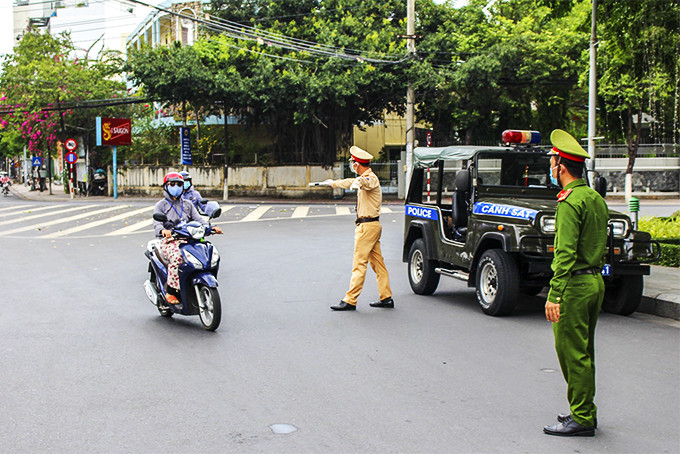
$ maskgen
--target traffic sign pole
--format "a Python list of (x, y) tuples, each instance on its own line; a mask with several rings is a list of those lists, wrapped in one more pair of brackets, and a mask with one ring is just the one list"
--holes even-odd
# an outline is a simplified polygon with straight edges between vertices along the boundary
[(118, 194), (117, 191), (117, 147), (113, 145), (113, 157), (112, 155), (113, 163), (113, 193), (114, 199), (117, 199)]
[(74, 195), (73, 178), (73, 164), (71, 163), (68, 164), (69, 169), (70, 185), (70, 198), (73, 199), (74, 199)]

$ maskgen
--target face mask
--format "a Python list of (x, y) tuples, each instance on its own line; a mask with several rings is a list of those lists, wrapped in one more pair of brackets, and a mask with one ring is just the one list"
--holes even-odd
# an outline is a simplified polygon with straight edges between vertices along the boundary
[(184, 189), (180, 186), (169, 186), (168, 185), (167, 190), (170, 195), (174, 197), (178, 197), (182, 194), (183, 190)]
[(358, 172), (358, 163), (354, 162), (350, 164), (352, 172), (353, 171), (356, 175)]
[(558, 166), (552, 167), (551, 166), (550, 173), (550, 180), (552, 184), (559, 187), (560, 185), (557, 178), (553, 176), (553, 170), (559, 167), (559, 164)]
[(185, 181), (184, 184), (184, 189), (187, 190), (191, 187), (191, 182)]

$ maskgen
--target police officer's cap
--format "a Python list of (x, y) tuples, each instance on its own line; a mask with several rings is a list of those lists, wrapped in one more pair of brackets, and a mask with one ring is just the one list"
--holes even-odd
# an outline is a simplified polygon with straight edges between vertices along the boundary
[(583, 162), (590, 157), (586, 151), (581, 146), (576, 139), (567, 132), (561, 129), (557, 129), (552, 132), (550, 138), (553, 148), (551, 154), (556, 154), (564, 158), (578, 162)]
[(370, 163), (370, 160), (374, 158), (371, 154), (360, 148), (356, 146), (352, 146), (350, 149), (350, 153), (353, 159), (357, 162), (365, 165)]

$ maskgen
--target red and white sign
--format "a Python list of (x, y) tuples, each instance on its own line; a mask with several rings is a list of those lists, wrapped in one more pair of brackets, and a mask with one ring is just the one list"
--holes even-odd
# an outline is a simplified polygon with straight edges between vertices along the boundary
[(74, 151), (77, 147), (77, 145), (78, 145), (76, 140), (72, 138), (70, 138), (66, 140), (65, 145), (66, 149), (70, 151)]
[(76, 163), (78, 159), (78, 157), (76, 153), (74, 152), (68, 152), (65, 157), (67, 163), (72, 164)]
[(426, 142), (428, 147), (431, 146), (432, 140), (432, 135), (430, 131), (428, 131), (426, 135)]

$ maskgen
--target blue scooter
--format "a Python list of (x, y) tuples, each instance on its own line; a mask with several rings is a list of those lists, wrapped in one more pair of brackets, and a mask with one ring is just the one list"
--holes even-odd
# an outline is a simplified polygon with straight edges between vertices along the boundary
[[(172, 317), (175, 313), (188, 316), (197, 314), (206, 330), (215, 331), (221, 323), (221, 302), (218, 290), (217, 276), (220, 259), (218, 251), (205, 237), (213, 232), (209, 222), (207, 226), (195, 221), (187, 222), (183, 221), (172, 229), (173, 237), (184, 240), (180, 247), (183, 260), (179, 268), (180, 292), (179, 305), (171, 305), (166, 302), (167, 263), (160, 250), (161, 239), (149, 240), (145, 254), (149, 261), (148, 269), (149, 278), (143, 285), (149, 299), (157, 308), (162, 317)], [(156, 221), (167, 222), (166, 214), (155, 213), (153, 217)], [(222, 210), (218, 207), (211, 212), (209, 220), (220, 216)]]

